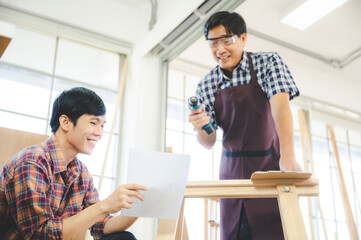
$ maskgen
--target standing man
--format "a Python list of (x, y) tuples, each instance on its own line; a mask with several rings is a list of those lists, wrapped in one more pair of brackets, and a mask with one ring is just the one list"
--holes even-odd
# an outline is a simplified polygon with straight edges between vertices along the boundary
[(44, 142), (34, 146), (26, 148), (11, 158), (4, 165), (0, 177), (0, 239), (32, 239), (36, 240), (61, 239), (79, 239), (83, 238), (88, 227), (95, 239), (118, 240), (135, 240), (134, 236), (125, 230), (135, 222), (137, 218), (122, 216), (112, 217), (108, 214), (116, 213), (124, 208), (130, 208), (134, 201), (133, 197), (143, 200), (142, 196), (137, 190), (148, 190), (145, 186), (134, 184), (119, 185), (106, 199), (99, 201), (97, 191), (94, 186), (93, 179), (85, 165), (77, 157), (78, 153), (91, 154), (96, 144), (103, 134), (103, 129), (106, 120), (105, 116), (106, 108), (101, 98), (94, 92), (88, 89), (79, 87), (62, 92), (54, 102), (52, 116), (50, 124), (52, 129), (53, 135)]
[[(202, 127), (209, 124), (210, 120), (223, 129), (223, 149), (220, 167), (219, 179), (249, 179), (254, 171), (278, 170), (293, 171), (302, 171), (295, 158), (293, 138), (293, 122), (289, 104), (289, 100), (300, 95), (288, 68), (279, 55), (273, 52), (263, 53), (252, 53), (244, 51), (247, 38), (246, 24), (240, 14), (223, 11), (214, 14), (209, 18), (204, 27), (204, 34), (212, 52), (214, 58), (218, 64), (199, 82), (196, 93), (202, 107), (192, 111), (189, 116), (189, 120), (197, 131), (197, 139), (205, 148), (212, 148), (216, 140), (216, 131), (208, 136)], [(221, 240), (278, 240), (284, 238), (278, 206), (276, 199), (221, 199)]]

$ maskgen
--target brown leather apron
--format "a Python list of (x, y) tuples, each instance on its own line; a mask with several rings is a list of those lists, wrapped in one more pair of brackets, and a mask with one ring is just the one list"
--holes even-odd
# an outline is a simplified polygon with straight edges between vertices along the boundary
[[(223, 149), (219, 175), (220, 179), (249, 179), (254, 171), (279, 170), (279, 160), (280, 154), (279, 145), (279, 141), (271, 111), (269, 100), (257, 82), (250, 54), (247, 53), (252, 81), (248, 84), (222, 89), (218, 86), (214, 105), (218, 125), (223, 129)], [(221, 227), (221, 240), (236, 240), (238, 235), (241, 212), (243, 204), (245, 210), (250, 230), (254, 240), (273, 240), (284, 239), (277, 199), (268, 198), (258, 199), (220, 199), (221, 213), (220, 225)]]

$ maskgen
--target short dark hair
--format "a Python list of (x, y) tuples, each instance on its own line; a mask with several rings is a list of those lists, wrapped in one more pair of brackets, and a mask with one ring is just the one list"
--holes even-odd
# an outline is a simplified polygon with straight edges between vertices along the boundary
[(76, 125), (78, 118), (84, 114), (88, 114), (98, 116), (106, 115), (106, 108), (102, 99), (93, 91), (89, 89), (82, 87), (76, 87), (69, 90), (65, 90), (58, 96), (54, 102), (53, 107), (52, 116), (50, 121), (50, 125), (53, 133), (55, 133), (59, 127), (59, 120), (60, 116), (65, 115), (73, 122), (74, 126)]
[(243, 18), (237, 13), (233, 12), (231, 13), (227, 11), (221, 11), (213, 14), (207, 21), (204, 26), (204, 35), (207, 39), (208, 37), (208, 32), (212, 29), (221, 25), (223, 25), (226, 30), (228, 36), (229, 35), (233, 34), (240, 35), (247, 32), (247, 29), (246, 24)]

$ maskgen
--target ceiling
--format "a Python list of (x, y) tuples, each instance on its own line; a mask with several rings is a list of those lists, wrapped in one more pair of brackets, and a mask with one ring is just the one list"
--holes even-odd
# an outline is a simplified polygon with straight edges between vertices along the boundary
[(151, 3), (149, 2), (153, 0), (110, 0), (116, 2), (120, 4), (123, 4), (135, 7), (137, 7), (142, 4), (147, 3)]
[[(179, 60), (186, 62), (187, 70), (195, 66), (198, 72), (198, 65), (205, 73), (216, 65), (210, 52), (209, 48), (201, 35), (203, 22), (211, 13), (208, 8), (215, 10), (220, 9), (234, 9), (243, 16), (247, 24), (248, 30), (247, 51), (278, 51), (289, 67), (296, 80), (302, 94), (304, 96), (357, 112), (361, 117), (361, 103), (359, 95), (361, 88), (361, 26), (361, 0), (349, 0), (343, 5), (308, 28), (302, 31), (283, 24), (280, 21), (288, 8), (296, 2), (306, 0), (204, 0), (202, 4), (196, 9), (178, 26), (157, 45), (165, 49), (160, 55)], [(65, 12), (67, 17), (69, 22), (81, 20), (79, 26), (88, 26), (93, 20), (92, 11), (83, 11), (82, 3), (77, 3), (84, 15)], [(141, 5), (151, 9), (151, 3), (156, 1), (160, 4), (170, 0), (107, 0), (118, 4), (130, 6), (139, 11)], [(32, 3), (24, 4), (27, 0), (0, 0), (1, 5), (13, 5), (28, 12), (42, 13), (41, 8), (38, 12), (31, 8)], [(108, 18), (101, 17), (101, 21), (94, 21), (97, 25), (109, 29), (110, 35), (117, 32), (110, 28), (118, 25), (104, 24)], [(53, 9), (50, 3), (45, 7), (50, 9), (49, 13), (54, 15), (57, 11), (56, 6), (67, 7), (71, 1), (70, 0), (63, 6), (60, 1)], [(120, 22), (128, 27), (132, 28), (127, 22)], [(44, 0), (33, 0), (38, 3)], [(177, 9), (169, 9), (169, 11), (177, 11)], [(191, 23), (192, 19), (198, 20)], [(92, 4), (93, 8), (98, 5)], [(331, 0), (322, 0), (327, 2)], [(98, 2), (106, 2), (102, 0)]]
[[(286, 11), (294, 1), (286, 0), (247, 0), (234, 10), (243, 16), (247, 24), (248, 32), (248, 39), (246, 49), (250, 51), (276, 51), (286, 55), (292, 52), (296, 52), (308, 57), (313, 60), (324, 63), (333, 69), (337, 69), (337, 74), (350, 81), (354, 81), (361, 84), (361, 29), (360, 25), (361, 21), (361, 0), (350, 0), (340, 7), (303, 31), (288, 26), (280, 22)], [(189, 62), (200, 63), (205, 67), (210, 68), (214, 67), (216, 63), (211, 56), (209, 49), (205, 42), (203, 36), (177, 57), (180, 59)]]

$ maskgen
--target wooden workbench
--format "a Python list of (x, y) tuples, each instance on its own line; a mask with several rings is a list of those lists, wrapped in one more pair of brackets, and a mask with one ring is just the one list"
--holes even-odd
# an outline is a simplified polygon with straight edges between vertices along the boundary
[[(241, 180), (198, 181), (188, 182), (185, 192), (184, 198), (269, 198), (278, 198), (285, 239), (300, 240), (308, 239), (298, 199), (299, 196), (318, 196), (319, 192), (318, 184), (318, 180), (311, 177), (311, 173), (303, 172), (289, 172), (271, 171), (269, 172), (254, 172), (251, 179)], [(188, 239), (187, 235), (184, 228), (184, 203), (181, 208), (180, 214), (174, 230), (174, 240), (184, 240)], [(162, 239), (162, 233), (163, 229), (160, 228), (156, 239)]]

